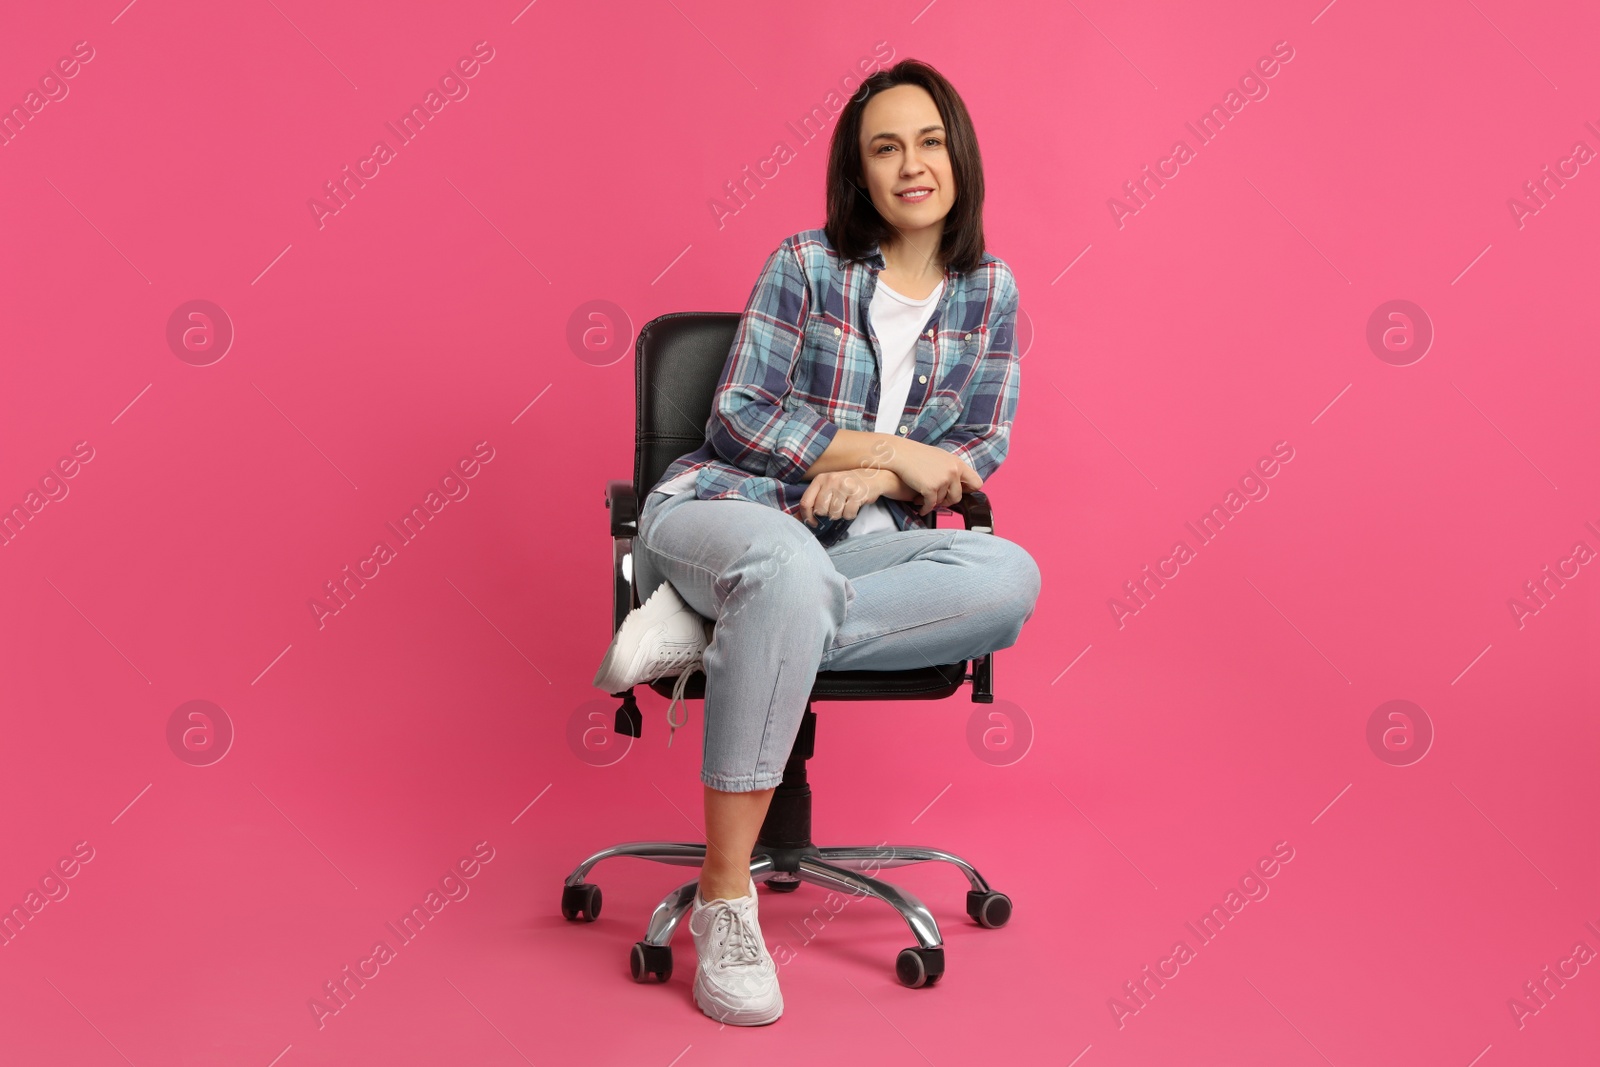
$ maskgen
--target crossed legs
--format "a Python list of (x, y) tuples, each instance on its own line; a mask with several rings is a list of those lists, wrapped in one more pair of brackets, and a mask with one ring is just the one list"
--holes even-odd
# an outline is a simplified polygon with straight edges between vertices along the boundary
[(956, 662), (1013, 645), (1034, 609), (1040, 587), (1039, 569), (1024, 549), (1000, 537), (957, 529), (885, 531), (843, 541), (826, 550), (803, 523), (777, 509), (745, 500), (699, 500), (689, 495), (648, 501), (635, 540), (634, 564), (641, 602), (665, 579), (694, 611), (717, 622), (703, 660), (706, 682), (702, 776), (708, 849), (700, 883), (705, 899), (742, 897), (748, 890), (749, 857), (794, 743), (818, 669), (896, 670)]

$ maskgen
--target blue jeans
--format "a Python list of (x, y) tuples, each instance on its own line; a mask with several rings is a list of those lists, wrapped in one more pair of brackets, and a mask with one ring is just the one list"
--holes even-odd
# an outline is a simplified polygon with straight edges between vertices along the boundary
[(733, 792), (763, 790), (780, 784), (818, 670), (902, 670), (954, 663), (1012, 646), (1033, 610), (1041, 587), (1040, 569), (1025, 549), (996, 535), (957, 528), (887, 530), (843, 540), (826, 549), (803, 521), (768, 505), (737, 499), (698, 500), (692, 491), (672, 496), (652, 492), (643, 507), (633, 544), (633, 578), (640, 604), (667, 580), (692, 610), (717, 624), (702, 660), (705, 676), (702, 781), (711, 788)]

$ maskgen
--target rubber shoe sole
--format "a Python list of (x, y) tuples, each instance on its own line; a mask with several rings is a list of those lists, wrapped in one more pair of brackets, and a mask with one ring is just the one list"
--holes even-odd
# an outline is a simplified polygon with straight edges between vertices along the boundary
[(737, 1011), (717, 1002), (714, 997), (702, 994), (701, 977), (698, 971), (694, 987), (694, 999), (701, 1011), (714, 1020), (732, 1025), (751, 1026), (769, 1025), (781, 1017), (784, 1007), (780, 993), (771, 1009), (763, 1012)]

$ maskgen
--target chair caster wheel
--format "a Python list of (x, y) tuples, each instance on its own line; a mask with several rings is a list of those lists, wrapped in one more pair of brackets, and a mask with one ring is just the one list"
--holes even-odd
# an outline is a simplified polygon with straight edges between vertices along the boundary
[(1004, 926), (1011, 916), (1012, 905), (1009, 897), (1002, 893), (969, 890), (967, 894), (966, 912), (980, 925), (989, 928), (998, 928)]
[(935, 985), (944, 973), (944, 951), (942, 947), (928, 948), (904, 948), (897, 957), (896, 968), (897, 979), (905, 986), (917, 988)]
[(577, 885), (563, 885), (561, 908), (564, 918), (570, 921), (582, 920), (588, 922), (593, 922), (599, 917), (602, 904), (602, 896), (600, 888), (595, 884), (581, 883)]
[(670, 979), (673, 969), (673, 958), (671, 946), (655, 946), (642, 941), (633, 944), (630, 956), (630, 968), (635, 982), (646, 982), (652, 974), (658, 983), (665, 983)]
[(769, 890), (782, 893), (791, 893), (798, 889), (801, 883), (799, 878), (783, 880), (775, 878), (769, 878), (763, 883)]

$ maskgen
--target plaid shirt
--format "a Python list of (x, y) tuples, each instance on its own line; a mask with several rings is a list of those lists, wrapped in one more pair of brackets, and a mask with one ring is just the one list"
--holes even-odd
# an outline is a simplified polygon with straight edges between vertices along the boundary
[[(840, 429), (873, 431), (880, 397), (879, 360), (868, 314), (884, 259), (877, 244), (864, 262), (843, 262), (820, 227), (791, 235), (767, 258), (743, 313), (717, 389), (702, 446), (674, 461), (651, 490), (689, 471), (698, 471), (694, 487), (699, 499), (742, 498), (776, 507), (800, 519), (799, 504), (810, 482), (803, 477)], [(1010, 267), (987, 252), (977, 268), (964, 274), (946, 269), (940, 304), (917, 338), (913, 378), (898, 431), (903, 438), (944, 448), (967, 462), (986, 482), (1004, 461), (1018, 401), (1020, 366), (1014, 338), (1019, 292)], [(935, 515), (918, 516), (913, 503), (881, 497), (899, 530), (932, 527)], [(812, 530), (825, 546), (840, 540), (852, 520), (819, 516)]]

